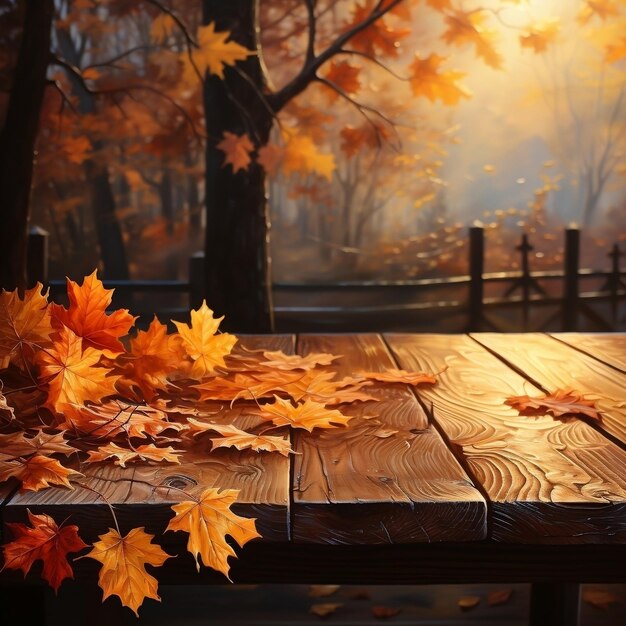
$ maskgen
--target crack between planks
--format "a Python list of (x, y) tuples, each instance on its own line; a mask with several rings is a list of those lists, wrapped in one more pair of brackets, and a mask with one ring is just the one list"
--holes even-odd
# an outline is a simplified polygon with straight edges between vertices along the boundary
[[(409, 390), (427, 416), (430, 425), (439, 435), (443, 441), (447, 449), (457, 461), (470, 480), (474, 488), (478, 491), (485, 501), (486, 511), (485, 521), (486, 525), (486, 535), (485, 540), (492, 540), (493, 518), (493, 503), (487, 493), (469, 464), (461, 446), (453, 443), (435, 416), (434, 405), (431, 401), (430, 407), (425, 403), (414, 388), (409, 387)], [(390, 357), (397, 368), (401, 367), (391, 347), (387, 341), (385, 334), (381, 334), (380, 336), (387, 351)]]
[(558, 342), (562, 345), (572, 349), (589, 357), (590, 357), (604, 365), (609, 367), (619, 372), (619, 373), (626, 374), (626, 369), (617, 366), (612, 364), (590, 352), (582, 348), (565, 341), (557, 337), (552, 334), (548, 333), (546, 336)]

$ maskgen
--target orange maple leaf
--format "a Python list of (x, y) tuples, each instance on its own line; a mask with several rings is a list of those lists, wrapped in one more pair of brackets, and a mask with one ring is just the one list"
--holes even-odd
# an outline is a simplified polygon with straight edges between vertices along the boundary
[(62, 433), (47, 434), (43, 430), (39, 430), (34, 433), (32, 437), (26, 437), (23, 432), (17, 432), (0, 436), (0, 455), (8, 457), (25, 457), (33, 454), (48, 455), (58, 453), (68, 456), (78, 450), (67, 443)]
[(255, 147), (247, 134), (239, 135), (226, 131), (224, 131), (222, 140), (215, 146), (225, 154), (224, 167), (229, 164), (231, 165), (234, 173), (247, 169), (251, 161), (251, 154)]
[(601, 420), (601, 416), (596, 407), (595, 401), (585, 399), (583, 395), (571, 389), (557, 389), (552, 393), (537, 397), (532, 397), (525, 395), (508, 397), (504, 402), (522, 413), (530, 411), (536, 413), (537, 411), (551, 414), (555, 417), (560, 417), (564, 415), (584, 415), (595, 420)]
[(586, 24), (596, 16), (604, 21), (611, 16), (616, 16), (620, 14), (620, 9), (615, 1), (616, 0), (587, 0), (578, 12), (577, 21), (582, 25)]
[(265, 368), (270, 368), (278, 370), (292, 370), (296, 369), (309, 370), (319, 365), (325, 366), (342, 357), (341, 356), (327, 353), (311, 353), (305, 356), (295, 355), (288, 355), (280, 351), (263, 351), (263, 355), (266, 360), (259, 362), (259, 366)]
[(184, 323), (174, 321), (183, 342), (184, 348), (193, 361), (191, 376), (195, 378), (200, 378), (212, 374), (216, 367), (225, 367), (224, 357), (230, 353), (237, 340), (236, 336), (226, 333), (216, 335), (219, 325), (223, 318), (214, 318), (212, 310), (208, 308), (204, 300), (199, 310), (191, 310), (191, 326)]
[(50, 310), (53, 321), (57, 327), (65, 326), (84, 339), (86, 345), (102, 350), (108, 356), (112, 356), (125, 350), (119, 338), (127, 334), (136, 319), (126, 309), (118, 310), (108, 316), (105, 311), (111, 303), (113, 290), (104, 289), (102, 282), (97, 278), (97, 270), (90, 275), (85, 277), (81, 286), (67, 278), (67, 287), (69, 302), (69, 310), (55, 303), (50, 305)]
[(6, 523), (14, 536), (14, 540), (3, 545), (4, 559), (5, 563), (2, 569), (21, 569), (25, 577), (36, 560), (43, 560), (42, 576), (56, 592), (65, 578), (73, 578), (73, 571), (67, 559), (69, 553), (77, 552), (87, 547), (78, 535), (78, 526), (72, 525), (59, 527), (51, 516), (43, 514), (34, 514), (27, 510), (30, 526), (20, 523)]
[(605, 61), (608, 63), (614, 63), (620, 61), (626, 57), (626, 36), (622, 37), (620, 43), (616, 44), (610, 44), (606, 47), (605, 54)]
[(213, 488), (206, 488), (196, 501), (184, 501), (171, 507), (176, 516), (170, 520), (166, 530), (189, 532), (187, 548), (194, 558), (198, 572), (200, 568), (198, 556), (204, 565), (221, 572), (227, 577), (229, 572), (228, 556), (236, 556), (233, 548), (225, 541), (228, 534), (242, 547), (251, 540), (260, 537), (255, 526), (255, 520), (241, 517), (232, 512), (230, 508), (236, 501), (239, 491), (230, 489), (221, 491)]
[(341, 140), (341, 149), (348, 158), (351, 158), (360, 152), (363, 147), (366, 146), (371, 149), (379, 149), (388, 138), (390, 134), (387, 128), (380, 124), (374, 122), (370, 123), (368, 122), (356, 127), (349, 125), (345, 126), (340, 132)]
[(143, 527), (133, 529), (123, 538), (116, 530), (111, 529), (105, 534), (99, 536), (99, 540), (93, 544), (93, 549), (85, 556), (103, 563), (99, 573), (99, 585), (103, 591), (103, 601), (112, 595), (117, 595), (124, 606), (129, 607), (138, 618), (138, 610), (146, 597), (160, 601), (157, 591), (159, 582), (145, 570), (145, 565), (161, 566), (170, 556), (157, 545), (152, 543), (154, 535), (146, 534)]
[(467, 44), (473, 45), (477, 56), (484, 60), (486, 64), (496, 69), (501, 69), (503, 60), (492, 45), (493, 33), (484, 27), (485, 15), (480, 11), (471, 11), (455, 10), (454, 12), (446, 14), (444, 20), (448, 28), (442, 36), (444, 42), (461, 47)]
[(132, 461), (162, 461), (174, 463), (180, 463), (179, 456), (181, 452), (176, 450), (170, 446), (159, 448), (153, 444), (141, 445), (137, 446), (132, 449), (123, 448), (114, 443), (109, 443), (99, 447), (97, 450), (89, 451), (89, 455), (88, 462), (99, 462), (114, 458), (114, 464), (122, 467), (126, 467), (126, 463)]
[(56, 412), (61, 412), (64, 404), (82, 404), (86, 401), (98, 402), (102, 398), (116, 393), (115, 382), (121, 377), (117, 375), (108, 376), (111, 369), (97, 366), (103, 353), (90, 347), (83, 348), (83, 339), (66, 327), (54, 335), (52, 346), (38, 353), (35, 359), (41, 369), (40, 380), (49, 384), (48, 398), (45, 406)]
[(439, 67), (446, 58), (433, 54), (423, 59), (417, 55), (411, 66), (411, 87), (415, 96), (423, 96), (432, 102), (439, 100), (446, 105), (455, 105), (463, 98), (469, 98), (470, 94), (465, 88), (457, 83), (465, 74), (454, 70), (440, 71)]
[[(346, 61), (332, 61), (330, 67), (324, 78), (342, 91), (347, 94), (354, 94), (359, 91), (361, 85), (359, 77), (361, 68)], [(338, 100), (339, 94), (332, 89), (327, 91), (327, 96), (331, 102)]]
[(285, 133), (287, 140), (284, 150), (283, 171), (287, 177), (295, 173), (305, 175), (314, 173), (324, 177), (330, 181), (333, 173), (336, 168), (334, 156), (332, 153), (321, 153), (311, 137), (297, 134), (294, 129), (290, 129)]
[(527, 28), (526, 32), (520, 35), (520, 43), (521, 47), (529, 48), (538, 54), (546, 51), (549, 45), (553, 44), (557, 39), (560, 29), (559, 21), (553, 20), (536, 23)]
[(268, 176), (275, 177), (277, 174), (284, 155), (284, 148), (273, 143), (269, 143), (259, 148), (258, 152), (257, 161), (264, 169)]
[[(43, 293), (43, 286), (38, 282), (35, 287), (24, 292), (24, 297), (20, 298), (17, 290), (9, 292), (2, 290), (0, 294), (0, 363), (7, 357), (14, 361), (20, 356), (29, 358), (34, 354), (34, 349), (47, 342), (52, 331), (47, 298), (48, 292)], [(25, 349), (29, 351), (25, 355)]]
[(401, 383), (416, 386), (423, 383), (434, 384), (437, 382), (437, 375), (420, 372), (412, 372), (404, 370), (390, 368), (382, 372), (359, 372), (356, 376), (361, 376), (367, 379), (388, 383)]
[[(408, 36), (412, 30), (405, 28), (394, 28), (390, 26), (383, 16), (351, 37), (350, 44), (353, 48), (375, 57), (379, 55), (396, 58), (399, 54), (400, 40)], [(347, 31), (364, 22), (371, 14), (374, 7), (372, 2), (367, 2), (357, 5), (354, 9), (351, 19), (343, 29)]]
[(71, 475), (83, 476), (81, 474), (65, 467), (58, 460), (37, 454), (25, 459), (19, 459), (8, 461), (0, 461), (0, 484), (10, 478), (15, 478), (21, 482), (21, 491), (38, 491), (54, 485), (59, 485), (73, 489), (67, 477)]
[(229, 424), (223, 425), (208, 422), (204, 422), (191, 418), (187, 418), (191, 428), (191, 432), (195, 435), (209, 431), (214, 431), (222, 436), (219, 438), (211, 438), (212, 449), (223, 447), (234, 447), (239, 450), (250, 449), (257, 451), (277, 452), (285, 456), (292, 452), (289, 440), (283, 437), (267, 435), (258, 435), (250, 433)]
[(353, 416), (347, 416), (336, 410), (327, 408), (324, 404), (308, 399), (294, 406), (290, 400), (284, 400), (278, 396), (274, 396), (274, 403), (262, 405), (262, 411), (266, 412), (276, 426), (289, 426), (293, 428), (304, 429), (310, 432), (316, 427), (326, 429), (346, 425)]

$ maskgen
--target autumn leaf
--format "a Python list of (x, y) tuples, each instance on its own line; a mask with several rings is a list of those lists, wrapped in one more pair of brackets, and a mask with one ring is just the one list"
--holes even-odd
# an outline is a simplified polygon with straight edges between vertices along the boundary
[(578, 12), (577, 21), (582, 25), (586, 24), (596, 16), (605, 21), (609, 16), (616, 16), (620, 14), (620, 10), (615, 0), (587, 0)]
[(52, 346), (39, 352), (36, 357), (36, 362), (41, 366), (40, 380), (48, 383), (49, 387), (48, 398), (45, 405), (53, 411), (61, 411), (64, 404), (83, 404), (86, 400), (97, 402), (102, 398), (116, 393), (115, 382), (121, 377), (117, 375), (109, 376), (111, 369), (97, 366), (103, 353), (90, 347), (83, 349), (83, 339), (65, 326), (60, 333), (55, 334)]
[(216, 367), (225, 367), (224, 357), (230, 353), (237, 340), (235, 336), (227, 333), (215, 334), (223, 317), (217, 319), (213, 317), (213, 311), (207, 307), (204, 300), (199, 310), (191, 310), (191, 326), (177, 321), (173, 322), (177, 328), (182, 339), (186, 351), (193, 361), (191, 376), (198, 379), (213, 373)]
[(391, 607), (382, 605), (378, 605), (372, 607), (371, 611), (373, 616), (378, 619), (386, 619), (392, 617), (394, 617), (400, 613), (401, 609), (395, 607)]
[(30, 526), (20, 523), (7, 523), (7, 527), (11, 530), (14, 540), (3, 545), (4, 563), (3, 569), (21, 569), (26, 577), (35, 561), (39, 560), (43, 561), (42, 576), (56, 592), (63, 581), (67, 578), (73, 578), (73, 571), (67, 559), (69, 553), (77, 552), (87, 547), (78, 535), (78, 527), (74, 525), (63, 526), (59, 527), (51, 516), (43, 514), (34, 514), (27, 510)]
[(505, 403), (522, 413), (528, 411), (539, 411), (551, 414), (555, 417), (559, 417), (565, 415), (584, 415), (595, 420), (601, 420), (601, 416), (596, 408), (595, 401), (584, 399), (583, 395), (571, 389), (559, 389), (552, 393), (537, 397), (531, 397), (526, 395), (507, 397)]
[(102, 563), (99, 575), (99, 585), (103, 591), (103, 601), (112, 595), (117, 595), (124, 606), (130, 607), (138, 618), (138, 610), (146, 597), (160, 601), (157, 591), (158, 581), (146, 571), (145, 565), (161, 566), (170, 556), (157, 545), (151, 542), (155, 535), (146, 534), (143, 527), (133, 529), (123, 538), (116, 530), (111, 529), (105, 534), (99, 536), (99, 540), (93, 544), (93, 548), (86, 556)]
[(88, 462), (101, 462), (113, 458), (114, 464), (122, 467), (126, 467), (126, 463), (133, 461), (153, 461), (158, 462), (162, 461), (174, 463), (180, 463), (179, 456), (182, 451), (176, 450), (170, 446), (160, 448), (153, 444), (139, 445), (131, 449), (123, 448), (112, 442), (99, 447), (98, 449), (89, 451), (89, 455)]
[(81, 474), (65, 467), (58, 460), (37, 454), (25, 459), (20, 459), (8, 461), (0, 461), (0, 484), (12, 478), (19, 480), (21, 484), (21, 491), (38, 491), (54, 485), (58, 485), (73, 489), (68, 479), (69, 475), (83, 476)]
[(498, 606), (506, 604), (509, 602), (513, 594), (513, 589), (503, 589), (495, 591), (489, 593), (487, 597), (487, 602), (488, 606)]
[(418, 54), (410, 67), (411, 73), (410, 82), (414, 96), (422, 96), (433, 102), (440, 100), (443, 104), (451, 106), (457, 104), (463, 98), (469, 98), (470, 94), (465, 88), (457, 83), (466, 74), (454, 70), (440, 71), (439, 67), (446, 58), (432, 53), (428, 57), (421, 59)]
[(335, 613), (338, 609), (344, 605), (341, 603), (318, 603), (311, 606), (309, 610), (310, 613), (317, 616), (321, 618), (326, 618)]
[(43, 286), (39, 282), (35, 287), (24, 292), (24, 297), (20, 298), (17, 290), (8, 292), (3, 290), (0, 293), (0, 362), (7, 357), (14, 361), (18, 355), (24, 355), (24, 348), (30, 349), (29, 358), (32, 353), (34, 347), (47, 342), (52, 331), (47, 299), (48, 293), (43, 291)]
[(221, 572), (227, 577), (229, 572), (228, 556), (236, 556), (234, 550), (226, 541), (226, 536), (230, 535), (241, 548), (250, 540), (260, 537), (255, 527), (255, 520), (243, 518), (233, 513), (230, 508), (236, 501), (238, 491), (230, 489), (222, 491), (212, 488), (206, 488), (196, 501), (185, 501), (172, 506), (175, 516), (169, 523), (166, 530), (189, 532), (187, 548), (195, 559), (197, 570), (201, 570), (198, 557), (204, 565)]
[(118, 339), (127, 334), (136, 319), (125, 309), (117, 310), (108, 316), (105, 311), (111, 303), (113, 290), (104, 289), (102, 282), (97, 278), (97, 270), (90, 275), (85, 277), (81, 286), (68, 278), (67, 287), (69, 302), (69, 310), (55, 303), (50, 305), (50, 310), (53, 322), (57, 327), (65, 326), (78, 336), (85, 340), (85, 345), (101, 350), (109, 357), (124, 351), (124, 346)]
[(435, 384), (437, 380), (436, 374), (431, 374), (420, 372), (411, 372), (403, 370), (390, 368), (382, 372), (361, 372), (357, 374), (369, 380), (374, 380), (379, 382), (392, 383), (402, 383), (416, 386), (420, 384)]
[(308, 596), (313, 598), (326, 597), (330, 596), (334, 594), (340, 589), (341, 585), (310, 585), (309, 588)]
[(270, 142), (259, 148), (258, 152), (257, 161), (263, 168), (269, 177), (276, 177), (284, 155), (284, 150), (282, 147)]
[[(332, 61), (328, 71), (323, 77), (343, 92), (350, 95), (358, 92), (361, 86), (359, 77), (361, 68), (346, 61)], [(337, 101), (339, 94), (330, 88), (327, 92), (327, 96), (331, 102)]]
[(164, 43), (172, 33), (176, 24), (174, 19), (169, 13), (162, 12), (154, 18), (150, 27), (150, 38), (157, 43)]
[(202, 432), (213, 431), (221, 435), (221, 438), (211, 438), (212, 449), (216, 449), (222, 447), (234, 447), (239, 450), (250, 449), (258, 452), (262, 451), (273, 452), (277, 452), (284, 456), (288, 456), (292, 452), (289, 440), (283, 437), (266, 435), (257, 435), (247, 432), (229, 424), (223, 425), (202, 422), (193, 418), (188, 418), (188, 421), (191, 426), (191, 430), (194, 435)]
[(0, 435), (0, 455), (8, 457), (26, 457), (35, 454), (39, 454), (44, 456), (59, 453), (67, 456), (78, 451), (74, 447), (68, 444), (62, 433), (49, 434), (40, 429), (34, 433), (32, 437), (26, 437), (24, 432), (19, 432), (2, 435)]
[(368, 122), (356, 127), (349, 125), (345, 126), (340, 132), (341, 142), (341, 149), (348, 158), (351, 158), (359, 153), (365, 147), (372, 149), (380, 149), (384, 142), (389, 138), (390, 134), (386, 127), (373, 121)]
[[(412, 31), (407, 28), (393, 28), (384, 17), (380, 17), (370, 25), (353, 35), (350, 39), (350, 45), (355, 49), (375, 57), (381, 56), (394, 58), (399, 56), (400, 40), (406, 38)], [(357, 4), (353, 11), (350, 21), (344, 26), (344, 31), (350, 30), (367, 20), (373, 9), (373, 5), (367, 1), (362, 4)]]
[(11, 420), (15, 419), (15, 412), (13, 407), (9, 405), (6, 398), (2, 392), (0, 392), (0, 416), (4, 419), (9, 418), (7, 419)]
[(496, 51), (492, 44), (493, 33), (484, 27), (485, 17), (482, 11), (470, 11), (456, 10), (446, 14), (444, 20), (448, 30), (441, 37), (445, 43), (460, 47), (469, 44), (474, 46), (476, 55), (484, 60), (486, 64), (496, 69), (502, 69), (502, 58)]
[(620, 61), (626, 57), (626, 37), (622, 37), (620, 43), (616, 44), (610, 44), (606, 47), (605, 58), (606, 63), (614, 63)]
[(466, 611), (470, 610), (474, 608), (480, 604), (481, 600), (480, 596), (463, 596), (458, 599), (457, 604), (461, 610)]
[(251, 161), (251, 153), (255, 148), (247, 134), (239, 135), (226, 131), (224, 131), (222, 140), (215, 146), (222, 151), (226, 156), (223, 166), (230, 164), (235, 174), (240, 170), (246, 170)]
[(352, 416), (347, 416), (335, 409), (327, 409), (325, 405), (309, 399), (294, 406), (291, 401), (274, 396), (274, 403), (262, 405), (262, 410), (268, 415), (276, 426), (289, 426), (293, 428), (304, 429), (310, 432), (316, 427), (327, 429), (347, 425)]
[(341, 356), (327, 353), (310, 353), (305, 356), (295, 355), (288, 355), (280, 351), (264, 351), (263, 355), (266, 360), (258, 364), (262, 367), (271, 368), (277, 370), (292, 370), (296, 369), (309, 370), (319, 365), (324, 366), (330, 365), (334, 361), (342, 357)]
[[(224, 80), (224, 67), (229, 66), (234, 66), (236, 62), (245, 60), (249, 55), (256, 54), (234, 41), (228, 41), (231, 35), (230, 31), (215, 32), (215, 23), (211, 21), (208, 25), (199, 27), (197, 38), (199, 48), (192, 51), (192, 59), (201, 78), (207, 72)], [(196, 69), (189, 65), (188, 56), (185, 52), (182, 56), (185, 67), (186, 78), (189, 79), (195, 75)]]
[(546, 51), (548, 46), (556, 42), (560, 29), (560, 23), (556, 20), (548, 20), (531, 25), (527, 28), (526, 32), (520, 35), (520, 43), (521, 47), (529, 48), (536, 53), (541, 53)]
[(286, 133), (288, 138), (284, 149), (283, 170), (286, 176), (298, 173), (304, 175), (314, 173), (325, 178), (330, 181), (333, 173), (336, 168), (335, 160), (333, 154), (320, 152), (317, 146), (309, 136), (298, 134), (292, 129)]

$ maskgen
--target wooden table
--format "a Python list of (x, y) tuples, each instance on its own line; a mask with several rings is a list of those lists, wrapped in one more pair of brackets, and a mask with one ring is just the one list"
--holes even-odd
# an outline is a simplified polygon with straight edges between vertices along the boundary
[[(378, 415), (377, 424), (363, 420), (355, 427), (292, 436), (295, 454), (291, 457), (224, 450), (192, 465), (109, 470), (115, 475), (92, 483), (115, 507), (123, 530), (142, 524), (150, 532), (162, 532), (172, 514), (165, 491), (152, 489), (153, 484), (241, 489), (237, 513), (256, 517), (263, 540), (250, 543), (232, 563), (232, 579), (237, 582), (417, 584), (477, 582), (532, 582), (531, 624), (576, 624), (579, 582), (626, 582), (626, 335), (536, 334), (481, 334), (465, 335), (388, 334), (271, 336), (243, 338), (246, 345), (301, 353), (325, 351), (343, 355), (336, 365), (342, 374), (399, 367), (410, 370), (442, 371), (438, 385), (420, 387), (416, 394), (407, 387), (374, 386), (379, 402), (352, 405), (350, 413)], [(78, 523), (86, 541), (106, 531), (111, 522), (106, 506), (92, 491), (47, 490), (36, 493), (0, 494), (2, 523), (25, 520), (26, 508)], [(603, 420), (596, 424), (585, 418), (556, 419), (544, 415), (525, 417), (503, 403), (507, 395), (534, 394), (566, 387), (597, 396)], [(208, 570), (197, 574), (180, 533), (166, 533), (164, 548), (181, 556), (167, 562), (158, 577), (164, 582), (224, 582), (222, 576)], [(94, 587), (97, 564), (87, 559), (79, 563), (77, 577), (89, 576)]]

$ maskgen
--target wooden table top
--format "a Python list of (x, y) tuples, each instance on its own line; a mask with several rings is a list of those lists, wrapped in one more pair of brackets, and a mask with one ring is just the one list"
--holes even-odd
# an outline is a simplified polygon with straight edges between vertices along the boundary
[[(167, 490), (154, 490), (154, 484), (199, 489), (212, 486), (241, 489), (235, 512), (256, 518), (263, 540), (238, 551), (272, 558), (268, 548), (254, 544), (293, 545), (292, 553), (333, 559), (333, 554), (354, 555), (366, 545), (371, 559), (393, 554), (400, 565), (408, 544), (425, 546), (420, 553), (427, 561), (463, 545), (470, 554), (512, 554), (523, 563), (526, 547), (545, 547), (546, 553), (574, 559), (573, 545), (589, 556), (619, 554), (622, 559), (626, 545), (626, 334), (489, 334), (453, 335), (385, 334), (243, 336), (244, 345), (299, 353), (330, 352), (344, 356), (335, 364), (341, 375), (397, 368), (426, 371), (442, 371), (438, 384), (414, 389), (397, 385), (372, 387), (379, 401), (351, 405), (347, 413), (378, 416), (374, 424), (361, 419), (357, 426), (292, 435), (294, 454), (290, 457), (224, 448), (191, 464), (106, 469), (106, 478), (86, 476), (94, 491), (49, 489), (34, 493), (0, 493), (2, 523), (25, 520), (27, 508), (78, 524), (87, 538), (105, 532), (111, 524), (107, 507), (95, 492), (104, 494), (116, 511), (121, 527), (143, 526), (161, 533), (172, 515)], [(523, 416), (503, 402), (509, 395), (535, 395), (567, 386), (596, 398), (603, 418), (598, 424), (578, 416), (560, 420), (548, 415)], [(170, 541), (182, 540), (179, 533), (166, 533)], [(230, 413), (228, 419), (247, 419)]]

